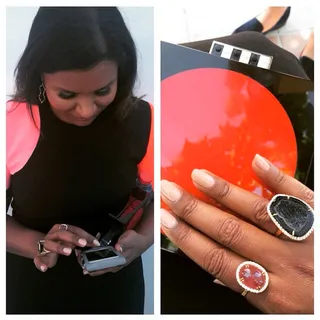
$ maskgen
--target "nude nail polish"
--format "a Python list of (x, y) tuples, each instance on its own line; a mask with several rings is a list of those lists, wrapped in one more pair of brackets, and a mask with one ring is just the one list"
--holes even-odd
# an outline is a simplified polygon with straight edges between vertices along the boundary
[(215, 182), (214, 178), (203, 170), (194, 169), (191, 176), (194, 182), (200, 186), (204, 187), (205, 188), (211, 188), (214, 186)]
[(256, 164), (260, 169), (264, 171), (268, 171), (270, 169), (270, 165), (265, 158), (264, 158), (258, 154), (256, 154), (254, 159)]
[(71, 254), (72, 250), (71, 248), (65, 248), (64, 247), (63, 252), (68, 255)]
[(170, 201), (172, 202), (176, 202), (180, 199), (181, 195), (181, 191), (170, 182), (166, 180), (162, 180), (161, 183), (161, 191), (162, 195)]
[(165, 227), (169, 229), (170, 229), (174, 228), (177, 224), (178, 223), (177, 219), (166, 210), (165, 209), (161, 209), (160, 214), (161, 224)]
[(87, 245), (87, 241), (84, 239), (79, 239), (78, 242), (82, 247), (83, 245), (83, 247)]

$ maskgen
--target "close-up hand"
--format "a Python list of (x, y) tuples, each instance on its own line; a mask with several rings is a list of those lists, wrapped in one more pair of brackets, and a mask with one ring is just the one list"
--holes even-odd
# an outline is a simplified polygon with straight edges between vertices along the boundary
[(82, 229), (71, 225), (59, 224), (55, 224), (52, 228), (44, 238), (43, 246), (47, 253), (43, 255), (39, 255), (34, 258), (34, 263), (37, 268), (43, 272), (47, 271), (47, 269), (55, 266), (57, 262), (59, 255), (69, 256), (72, 252), (75, 247), (84, 247), (86, 246), (91, 247), (100, 245), (97, 239)]
[[(126, 264), (118, 267), (114, 267), (101, 270), (89, 273), (86, 269), (82, 272), (86, 275), (95, 276), (99, 276), (109, 272), (115, 273), (119, 271), (123, 268), (127, 266), (134, 260), (140, 256), (148, 249), (149, 245), (147, 240), (145, 236), (138, 233), (134, 230), (126, 230), (119, 238), (114, 248), (124, 256), (126, 260)], [(76, 249), (76, 253), (79, 262), (79, 255)]]
[[(257, 263), (265, 269), (269, 278), (269, 283), (265, 290), (259, 293), (245, 292), (245, 298), (264, 313), (295, 314), (299, 313), (312, 314), (314, 310), (314, 234), (301, 241), (295, 241), (283, 234), (279, 233), (278, 227), (273, 223), (268, 214), (267, 208), (269, 200), (235, 186), (207, 171), (195, 169), (192, 173), (192, 179), (195, 186), (202, 192), (228, 209), (226, 212), (210, 204), (200, 201), (177, 185), (164, 179), (161, 184), (161, 191), (162, 199), (171, 212), (161, 209), (161, 217), (162, 229), (166, 236), (188, 256), (210, 274), (231, 289), (241, 294), (245, 291), (239, 283), (236, 276), (238, 266), (245, 261), (251, 261)], [(304, 201), (313, 208), (314, 202), (314, 195), (312, 191), (295, 179), (285, 174), (263, 157), (256, 155), (252, 164), (253, 171), (262, 183), (274, 194), (280, 194), (291, 195)]]

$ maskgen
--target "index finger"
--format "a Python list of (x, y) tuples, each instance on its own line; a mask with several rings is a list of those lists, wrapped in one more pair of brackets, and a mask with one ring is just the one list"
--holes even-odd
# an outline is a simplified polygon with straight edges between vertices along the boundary
[(254, 159), (252, 165), (253, 169), (259, 178), (268, 186), (272, 192), (279, 194), (285, 194), (294, 196), (304, 201), (309, 204), (313, 209), (314, 205), (314, 195), (313, 191), (300, 182), (294, 178), (286, 174), (274, 165), (269, 161), (263, 157), (257, 154)]
[[(66, 225), (68, 226), (67, 231), (68, 231), (76, 235), (80, 238), (86, 239), (88, 247), (89, 246), (100, 246), (100, 242), (93, 236), (84, 230), (78, 227), (71, 225)], [(55, 226), (56, 231), (60, 231), (58, 230), (64, 231), (60, 229), (61, 224), (59, 224)]]

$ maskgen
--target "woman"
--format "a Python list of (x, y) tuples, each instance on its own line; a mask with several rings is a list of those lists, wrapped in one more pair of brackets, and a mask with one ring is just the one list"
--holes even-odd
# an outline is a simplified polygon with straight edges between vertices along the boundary
[[(313, 260), (314, 238), (313, 232), (304, 241), (295, 242), (278, 229), (268, 214), (268, 200), (235, 186), (207, 171), (195, 169), (192, 173), (192, 179), (195, 186), (210, 197), (244, 218), (240, 219), (231, 214), (198, 200), (178, 186), (164, 179), (161, 184), (161, 192), (163, 201), (167, 204), (174, 215), (162, 208), (161, 215), (162, 229), (169, 238), (185, 253), (212, 276), (216, 278), (215, 282), (226, 286), (244, 296), (252, 304), (264, 313), (299, 314), (311, 314), (314, 310), (314, 267)], [(254, 171), (258, 178), (276, 194), (284, 194), (297, 197), (313, 207), (314, 203), (314, 197), (313, 192), (298, 181), (285, 174), (263, 157), (256, 155), (252, 165)], [(267, 285), (261, 292), (254, 293), (244, 289), (240, 282), (245, 282), (246, 274), (242, 279), (237, 277), (239, 265), (248, 260), (257, 263), (267, 270), (269, 277), (269, 284), (261, 282), (261, 286)], [(235, 306), (231, 304), (228, 309), (233, 313)]]
[(40, 8), (33, 22), (26, 48), (16, 68), (16, 91), (13, 98), (7, 105), (7, 210), (12, 198), (13, 217), (7, 216), (7, 313), (64, 314), (106, 314), (113, 313), (134, 314), (143, 313), (144, 301), (144, 283), (141, 256), (153, 243), (153, 201), (145, 208), (141, 217), (141, 209), (114, 246), (126, 259), (126, 266), (106, 269), (90, 273), (79, 265), (76, 256), (81, 248), (99, 246), (98, 233), (107, 232), (111, 214), (117, 216), (125, 210), (137, 185), (144, 188), (152, 184), (153, 174), (153, 132), (152, 109), (148, 103), (133, 96), (133, 89), (137, 73), (137, 59), (135, 45), (118, 9), (110, 7), (88, 8), (72, 8), (47, 7)]

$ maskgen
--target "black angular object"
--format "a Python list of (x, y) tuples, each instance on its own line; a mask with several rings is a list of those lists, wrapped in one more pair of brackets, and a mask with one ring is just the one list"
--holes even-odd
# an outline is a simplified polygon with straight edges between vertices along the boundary
[(290, 238), (294, 240), (299, 241), (306, 239), (310, 235), (313, 230), (314, 220), (314, 215), (313, 210), (308, 204), (301, 200), (295, 197), (286, 195), (275, 195), (271, 200), (268, 206), (268, 213), (271, 219), (283, 233)]

